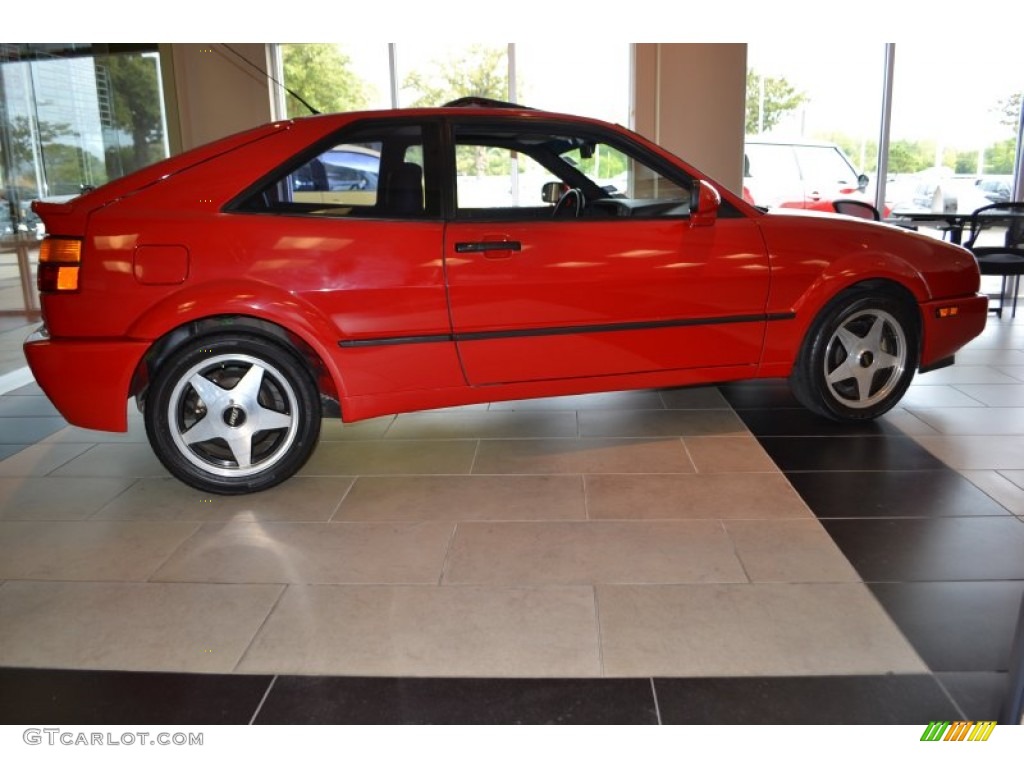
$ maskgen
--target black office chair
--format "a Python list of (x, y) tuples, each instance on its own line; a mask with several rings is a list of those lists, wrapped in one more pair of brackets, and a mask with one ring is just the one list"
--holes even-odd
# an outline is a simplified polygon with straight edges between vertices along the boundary
[(850, 199), (840, 199), (832, 201), (832, 206), (836, 213), (867, 219), (877, 221), (881, 221), (881, 215), (876, 207), (868, 203), (860, 200)]
[[(985, 206), (974, 211), (969, 219), (967, 236), (963, 244), (975, 254), (982, 275), (996, 275), (1002, 278), (999, 306), (989, 308), (1000, 318), (1008, 297), (1011, 297), (1012, 304), (1011, 317), (1015, 317), (1020, 278), (1024, 271), (1024, 202), (1002, 202)], [(1006, 223), (1006, 231), (1003, 246), (978, 246), (977, 242), (982, 231)]]

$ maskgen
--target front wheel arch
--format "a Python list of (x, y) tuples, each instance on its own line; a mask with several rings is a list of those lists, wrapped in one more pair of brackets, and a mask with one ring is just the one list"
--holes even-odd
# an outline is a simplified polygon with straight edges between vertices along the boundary
[(870, 281), (847, 288), (825, 304), (811, 324), (802, 344), (790, 376), (791, 387), (798, 401), (812, 412), (833, 420), (857, 422), (877, 418), (892, 408), (903, 397), (919, 365), (922, 339), (922, 325), (917, 302), (908, 290), (899, 285), (882, 281)]

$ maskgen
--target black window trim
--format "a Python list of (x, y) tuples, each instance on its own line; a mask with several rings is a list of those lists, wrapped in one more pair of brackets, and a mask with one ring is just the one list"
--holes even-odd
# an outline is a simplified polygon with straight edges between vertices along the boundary
[[(390, 129), (413, 126), (420, 127), (423, 141), (424, 161), (424, 187), (428, 197), (434, 180), (446, 173), (443, 145), (443, 131), (440, 118), (422, 117), (402, 118), (376, 118), (355, 120), (340, 127), (275, 166), (246, 187), (223, 206), (221, 212), (261, 215), (330, 217), (295, 210), (255, 209), (247, 207), (247, 203), (271, 184), (275, 183), (328, 150), (346, 142), (345, 137), (354, 132), (372, 131), (376, 127)], [(442, 221), (445, 217), (443, 179), (434, 193), (439, 198), (438, 211), (425, 212), (422, 216), (394, 219), (394, 221)], [(432, 139), (438, 148), (434, 158), (428, 146)]]
[[(524, 132), (539, 132), (564, 133), (601, 142), (643, 163), (684, 190), (689, 190), (697, 176), (692, 176), (683, 169), (620, 132), (601, 126), (556, 117), (510, 116), (500, 115), (490, 116), (469, 115), (465, 116), (445, 116), (441, 145), (444, 168), (444, 190), (446, 194), (443, 207), (447, 221), (489, 222), (490, 217), (459, 216), (457, 205), (455, 161), (456, 133), (459, 126), (474, 125), (507, 131), (511, 127), (520, 126)], [(742, 218), (744, 214), (723, 199), (719, 213), (721, 218)], [(688, 215), (670, 217), (650, 217), (662, 220), (669, 219), (688, 220)], [(624, 218), (623, 221), (650, 220), (642, 217)], [(510, 221), (508, 217), (494, 216), (494, 221)], [(583, 218), (563, 221), (593, 221)]]

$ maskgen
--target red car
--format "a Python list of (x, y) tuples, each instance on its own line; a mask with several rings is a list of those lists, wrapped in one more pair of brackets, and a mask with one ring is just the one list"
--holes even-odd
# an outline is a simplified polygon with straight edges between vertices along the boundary
[[(297, 472), (316, 446), (322, 415), (339, 412), (344, 420), (468, 403), (612, 390), (702, 384), (763, 377), (789, 377), (800, 401), (820, 415), (843, 420), (871, 419), (897, 403), (916, 371), (940, 367), (984, 327), (987, 305), (970, 252), (905, 230), (839, 216), (763, 212), (643, 137), (600, 121), (473, 100), (445, 108), (338, 114), (277, 122), (183, 153), (66, 202), (34, 205), (46, 226), (38, 274), (45, 323), (24, 345), (38, 383), (70, 423), (99, 430), (125, 431), (129, 397), (142, 409), (151, 446), (171, 473), (195, 487), (222, 494), (267, 489)], [(360, 167), (344, 171), (345, 155), (358, 155)], [(351, 184), (356, 172), (373, 183)]]

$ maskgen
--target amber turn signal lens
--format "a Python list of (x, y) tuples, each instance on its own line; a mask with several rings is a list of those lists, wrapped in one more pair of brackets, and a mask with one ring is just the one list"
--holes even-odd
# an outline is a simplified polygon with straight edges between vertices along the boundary
[(81, 260), (81, 251), (82, 241), (78, 239), (46, 237), (42, 242), (40, 247), (37, 285), (40, 293), (65, 292), (77, 291), (79, 286), (79, 267)]
[(956, 306), (949, 306), (947, 307), (941, 307), (936, 309), (936, 317), (941, 319), (953, 317), (957, 316), (960, 308)]

